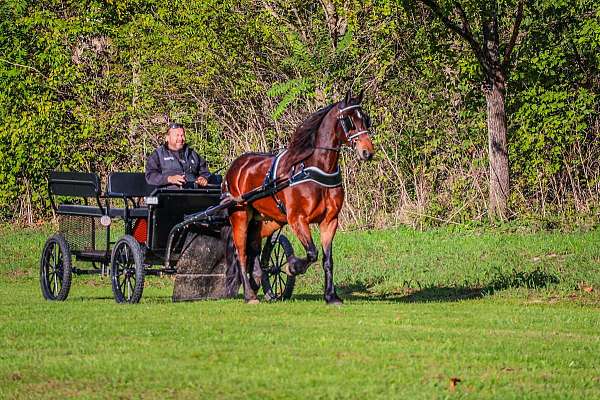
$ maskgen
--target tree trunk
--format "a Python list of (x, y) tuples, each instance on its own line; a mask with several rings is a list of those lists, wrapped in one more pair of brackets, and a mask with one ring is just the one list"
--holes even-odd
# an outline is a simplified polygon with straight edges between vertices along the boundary
[(507, 143), (507, 125), (505, 107), (505, 86), (504, 81), (495, 79), (490, 86), (485, 92), (487, 107), (487, 120), (489, 147), (489, 171), (490, 175), (489, 202), (489, 213), (491, 218), (503, 220), (507, 218), (507, 205), (509, 193), (509, 167)]
[(345, 18), (341, 17), (338, 13), (334, 2), (330, 0), (321, 0), (321, 4), (323, 8), (325, 15), (327, 26), (332, 40), (332, 44), (334, 51), (337, 47), (339, 38), (345, 34), (347, 26), (347, 22)]

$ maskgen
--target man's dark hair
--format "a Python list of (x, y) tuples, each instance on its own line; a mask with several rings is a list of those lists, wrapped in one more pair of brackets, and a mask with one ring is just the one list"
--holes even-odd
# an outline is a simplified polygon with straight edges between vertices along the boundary
[(176, 122), (171, 122), (168, 124), (168, 128), (167, 131), (171, 129), (176, 129), (183, 128), (185, 127), (181, 124)]

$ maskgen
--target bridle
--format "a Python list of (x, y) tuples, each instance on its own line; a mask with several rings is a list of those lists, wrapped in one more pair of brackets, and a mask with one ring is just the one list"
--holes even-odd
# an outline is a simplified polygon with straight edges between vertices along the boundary
[[(338, 111), (337, 123), (339, 123), (346, 137), (346, 143), (342, 143), (339, 147), (333, 148), (327, 147), (315, 146), (315, 149), (334, 151), (339, 152), (344, 144), (348, 145), (353, 148), (355, 147), (357, 138), (364, 133), (369, 134), (369, 129), (371, 126), (371, 122), (370, 118), (362, 109), (361, 105), (357, 105), (346, 106)], [(363, 122), (363, 126), (367, 129), (357, 131), (356, 126), (350, 115), (344, 113), (352, 110), (357, 110), (358, 116)], [(341, 139), (338, 134), (336, 129), (336, 138)]]

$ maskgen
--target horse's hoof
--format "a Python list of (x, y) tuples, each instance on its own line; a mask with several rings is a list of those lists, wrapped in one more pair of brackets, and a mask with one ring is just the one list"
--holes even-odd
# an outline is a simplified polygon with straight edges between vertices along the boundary
[(340, 298), (336, 296), (334, 298), (328, 299), (325, 300), (327, 304), (328, 305), (335, 306), (339, 306), (343, 305), (343, 300)]
[(247, 300), (246, 303), (249, 304), (258, 304), (261, 302), (257, 299), (250, 299), (252, 300)]
[(290, 265), (288, 264), (286, 264), (283, 268), (282, 270), (286, 275), (291, 277), (296, 275), (290, 271)]

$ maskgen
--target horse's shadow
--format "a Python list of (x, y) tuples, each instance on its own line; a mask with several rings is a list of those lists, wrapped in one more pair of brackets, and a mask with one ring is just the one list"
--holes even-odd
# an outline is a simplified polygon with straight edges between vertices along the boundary
[[(342, 285), (338, 287), (338, 294), (344, 300), (355, 302), (372, 302), (395, 303), (416, 303), (439, 302), (453, 302), (470, 299), (475, 299), (484, 297), (486, 293), (484, 289), (478, 288), (433, 286), (413, 291), (409, 291), (405, 293), (380, 294), (368, 292), (356, 292), (349, 290), (347, 286)], [(292, 297), (293, 300), (304, 301), (323, 301), (323, 295), (313, 294), (299, 294)]]
[[(412, 303), (451, 302), (479, 299), (503, 290), (516, 288), (539, 289), (561, 282), (557, 275), (537, 269), (529, 272), (513, 271), (501, 273), (497, 272), (491, 280), (485, 285), (459, 285), (455, 286), (439, 285), (432, 285), (415, 289), (410, 287), (404, 288), (398, 293), (377, 293), (365, 282), (359, 281), (338, 285), (337, 290), (342, 299), (354, 302)], [(323, 302), (323, 293), (299, 293), (292, 296), (292, 301)], [(172, 296), (158, 295), (143, 296), (145, 303), (162, 304), (173, 303)], [(107, 296), (78, 296), (70, 298), (75, 301), (109, 300), (114, 298)], [(243, 295), (239, 292), (234, 298), (243, 302)], [(206, 300), (189, 300), (192, 301), (216, 301), (208, 299)], [(189, 301), (181, 301), (177, 303), (186, 303)]]
[[(408, 287), (403, 289), (401, 293), (375, 293), (365, 282), (359, 281), (346, 284), (338, 285), (338, 294), (345, 300), (361, 302), (412, 303), (447, 302), (453, 302), (477, 299), (492, 295), (499, 291), (518, 288), (537, 289), (544, 288), (550, 285), (560, 283), (558, 275), (537, 269), (529, 272), (525, 272), (513, 270), (507, 273), (498, 272), (486, 285), (459, 285), (455, 286), (437, 285), (422, 287), (416, 289)], [(293, 296), (293, 299), (304, 301), (323, 301), (323, 296), (319, 294), (299, 294)]]

